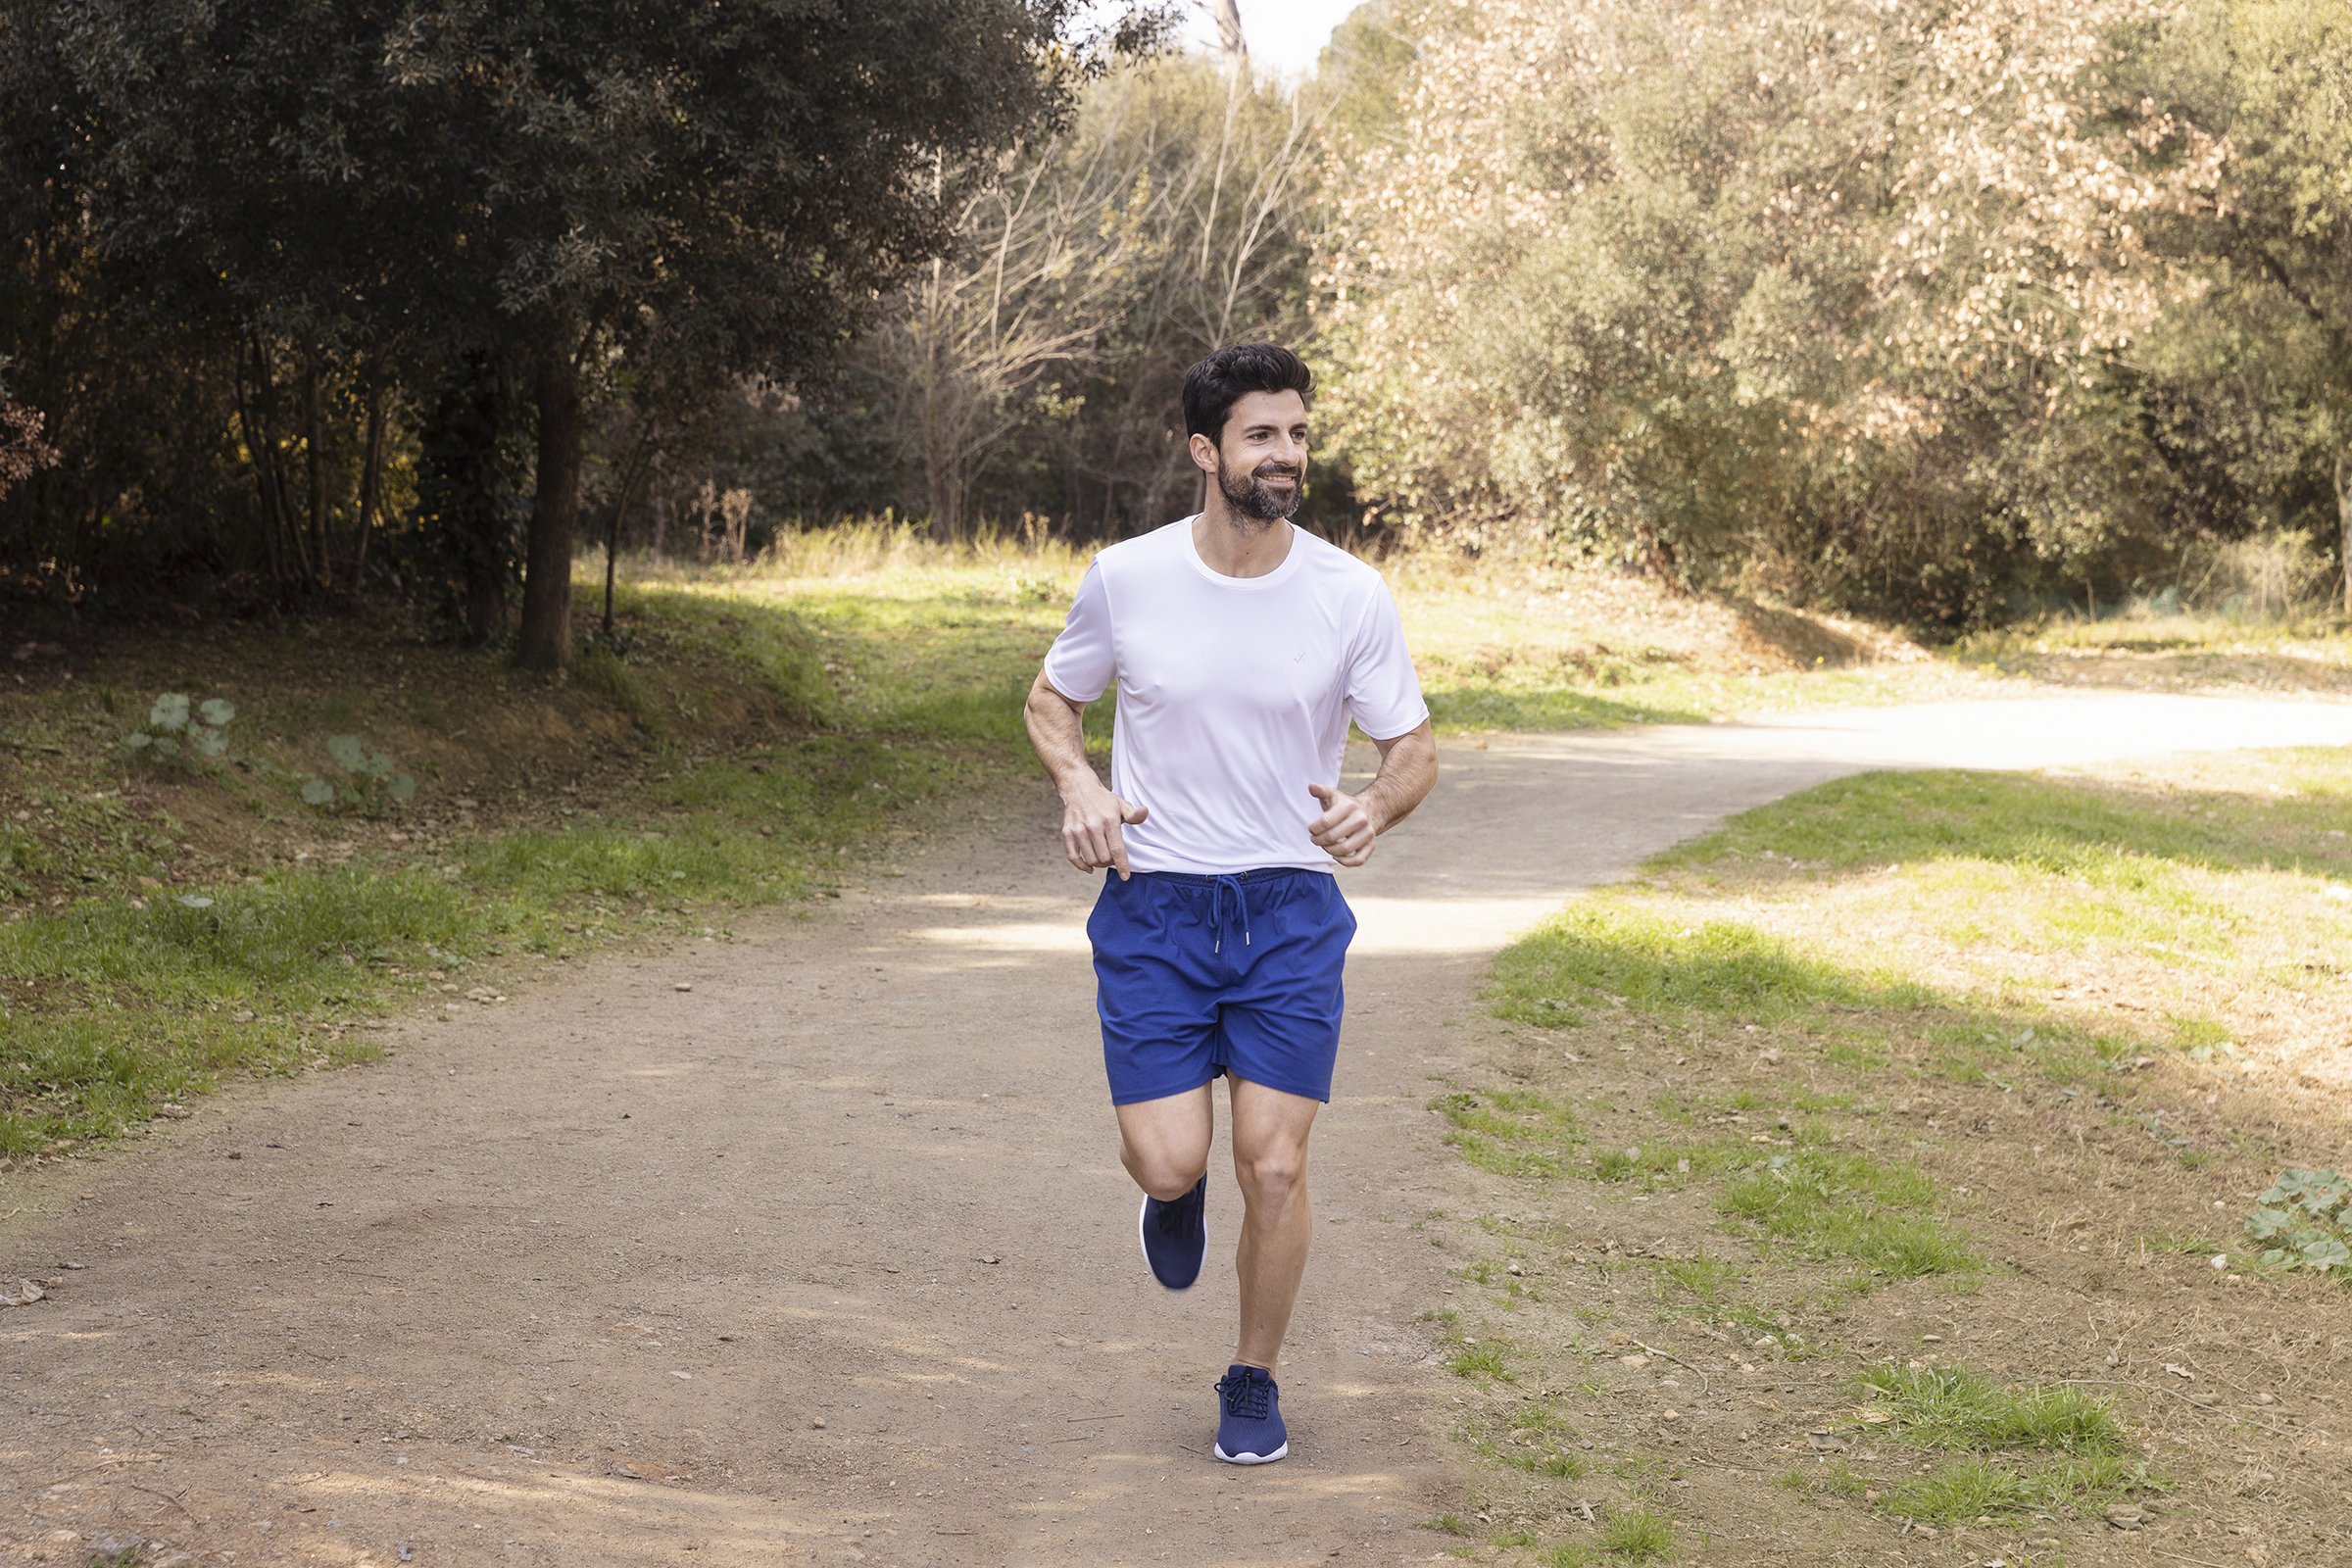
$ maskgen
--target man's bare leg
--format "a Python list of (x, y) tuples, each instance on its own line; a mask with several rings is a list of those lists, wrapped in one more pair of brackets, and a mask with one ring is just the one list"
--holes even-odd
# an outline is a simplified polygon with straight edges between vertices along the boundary
[(1120, 1155), (1123, 1166), (1146, 1194), (1166, 1203), (1187, 1196), (1205, 1172), (1213, 1130), (1213, 1110), (1210, 1088), (1204, 1085), (1178, 1095), (1115, 1107), (1121, 1138)]
[(1306, 1144), (1319, 1102), (1234, 1078), (1230, 1080), (1236, 1175), (1244, 1195), (1246, 1209), (1237, 1258), (1241, 1308), (1237, 1361), (1273, 1373), (1301, 1280), (1311, 1238), (1312, 1217), (1306, 1183)]

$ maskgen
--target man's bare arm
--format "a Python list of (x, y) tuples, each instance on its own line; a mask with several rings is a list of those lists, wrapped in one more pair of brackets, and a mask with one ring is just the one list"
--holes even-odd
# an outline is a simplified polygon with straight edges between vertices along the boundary
[(1326, 808), (1310, 827), (1311, 838), (1343, 866), (1360, 866), (1369, 859), (1378, 836), (1403, 819), (1425, 799), (1437, 780), (1438, 764), (1432, 725), (1428, 720), (1402, 735), (1375, 742), (1382, 760), (1374, 780), (1358, 796), (1349, 796), (1333, 787), (1310, 782), (1307, 789)]
[(1026, 725), (1034, 750), (1054, 782), (1064, 805), (1063, 837), (1067, 859), (1082, 872), (1114, 866), (1123, 880), (1131, 875), (1121, 827), (1144, 822), (1149, 809), (1122, 801), (1103, 785), (1087, 759), (1083, 723), (1084, 705), (1065, 697), (1039, 673), (1025, 707)]

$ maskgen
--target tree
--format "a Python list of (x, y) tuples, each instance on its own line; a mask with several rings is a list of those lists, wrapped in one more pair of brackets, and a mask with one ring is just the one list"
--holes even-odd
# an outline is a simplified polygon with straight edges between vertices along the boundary
[[(1307, 108), (1188, 58), (1122, 71), (1087, 90), (1065, 134), (1004, 161), (1000, 173), (968, 194), (956, 219), (956, 245), (895, 302), (870, 346), (891, 368), (899, 419), (916, 438), (931, 524), (945, 538), (965, 533), (984, 477), (1023, 471), (1031, 496), (1060, 480), (1066, 514), (1102, 510), (1143, 516), (1164, 504), (1168, 486), (1198, 484), (1167, 429), (1183, 368), (1235, 334), (1280, 335), (1300, 320), (1306, 236), (1298, 200), (1313, 147)], [(1063, 465), (1060, 475), (1037, 466), (1049, 452)]]
[[(1742, 584), (1956, 624), (1998, 616), (2016, 592), (2118, 558), (2122, 540), (2146, 536), (2169, 503), (2106, 368), (2182, 285), (2146, 243), (2150, 214), (2188, 209), (2215, 177), (2211, 143), (2113, 90), (2104, 73), (2117, 31), (2156, 12), (2138, 0), (2051, 8), (2030, 0), (1975, 0), (1930, 9), (1839, 0), (1800, 8), (1700, 0), (1648, 8), (1615, 0), (1426, 0), (1397, 19), (1421, 46), (1396, 136), (1339, 147), (1338, 216), (1324, 265), (1326, 341), (1341, 363), (1326, 407), (1361, 482), (1392, 517), (1477, 543), (1534, 542), (1632, 561), (1686, 584)], [(2182, 153), (2163, 170), (2126, 169), (2129, 146), (2171, 134)]]
[(2200, 287), (2192, 306), (2151, 345), (2162, 357), (2150, 369), (2204, 412), (2203, 445), (2219, 446), (2224, 466), (2256, 470), (2255, 484), (2271, 495), (2292, 495), (2299, 472), (2332, 497), (2344, 612), (2352, 615), (2352, 14), (2331, 0), (2195, 0), (2164, 25), (2151, 28), (2124, 65), (2123, 86), (2161, 103), (2181, 133), (2142, 144), (2141, 162), (2162, 172), (2214, 147), (2220, 172), (2206, 200), (2158, 218), (2152, 243), (2176, 262), (2196, 270)]
[[(946, 240), (963, 185), (936, 178), (1051, 122), (1100, 54), (1145, 43), (1165, 15), (1127, 6), (1109, 31), (1072, 39), (1079, 0), (944, 0), (919, 8), (776, 0), (581, 9), (545, 0), (456, 0), (424, 10), (350, 0), (85, 0), (37, 8), (92, 106), (90, 210), (102, 243), (256, 339), (284, 338), (302, 346), (306, 406), (320, 363), (387, 364), (434, 409), (466, 406), (436, 387), (508, 375), (529, 405), (535, 458), (519, 659), (552, 669), (568, 658), (570, 564), (588, 402), (603, 371), (650, 338), (714, 367), (780, 375), (809, 361)], [(278, 446), (258, 404), (246, 437), (264, 471)], [(263, 477), (272, 511), (286, 512), (284, 484)]]

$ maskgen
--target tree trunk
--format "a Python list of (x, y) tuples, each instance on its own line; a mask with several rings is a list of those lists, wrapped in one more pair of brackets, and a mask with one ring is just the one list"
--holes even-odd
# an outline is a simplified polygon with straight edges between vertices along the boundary
[(2352, 616), (2352, 443), (2339, 447), (2334, 468), (2334, 485), (2339, 516), (2339, 545), (2344, 582), (2344, 611), (2347, 616)]
[(376, 512), (380, 506), (385, 406), (383, 390), (378, 386), (370, 391), (368, 405), (364, 459), (357, 508), (358, 524), (349, 590), (354, 596), (364, 591), (364, 574)]
[(316, 352), (306, 358), (304, 376), (304, 437), (309, 526), (320, 587), (332, 589), (333, 569), (325, 514), (325, 484), (321, 433), (321, 399)]
[(1238, 7), (1238, 0), (1216, 0), (1213, 7), (1218, 31), (1220, 54), (1229, 79), (1246, 80), (1250, 74), (1249, 52)]
[(236, 358), (234, 380), (235, 410), (250, 467), (253, 473), (264, 517), (263, 542), (273, 588), (283, 588), (284, 573), (277, 520), (277, 509), (270, 483), (270, 470), (263, 459), (262, 448), (265, 437), (248, 390), (242, 351)]
[(656, 425), (650, 415), (645, 420), (624, 464), (619, 490), (612, 502), (606, 532), (606, 565), (601, 626), (604, 634), (609, 640), (613, 632), (613, 605), (617, 538), (624, 514), (647, 467), (655, 437)]
[(419, 432), (418, 512), (442, 564), (468, 647), (486, 647), (506, 633), (513, 549), (502, 459), (507, 394), (502, 368), (478, 350), (458, 357)]
[(573, 544), (577, 518), (582, 431), (579, 378), (569, 332), (557, 332), (543, 350), (534, 382), (538, 421), (535, 487), (528, 528), (517, 662), (524, 668), (552, 672), (565, 668), (571, 656), (570, 597)]

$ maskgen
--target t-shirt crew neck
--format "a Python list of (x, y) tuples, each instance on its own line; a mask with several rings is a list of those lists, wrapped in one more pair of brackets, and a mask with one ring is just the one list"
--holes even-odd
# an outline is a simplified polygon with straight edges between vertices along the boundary
[(1338, 784), (1349, 720), (1377, 739), (1395, 739), (1428, 718), (1394, 600), (1376, 570), (1327, 541), (1294, 525), (1285, 559), (1261, 577), (1234, 577), (1216, 571), (1198, 554), (1189, 517), (1103, 549), (1092, 564), (1044, 666), (1048, 683), (1073, 702), (1092, 702), (1116, 685), (1110, 788), (1124, 800), (1150, 808), (1147, 821), (1123, 829), (1134, 870), (1225, 873), (1264, 867), (1335, 868), (1308, 829), (1322, 808), (1306, 786)]
[(1173, 526), (1180, 530), (1185, 554), (1196, 569), (1220, 586), (1246, 590), (1260, 590), (1277, 585), (1297, 569), (1303, 557), (1300, 540), (1314, 538), (1286, 519), (1282, 525), (1289, 535), (1289, 547), (1283, 559), (1269, 571), (1253, 576), (1241, 576), (1220, 571), (1205, 561), (1199, 551), (1195, 528), (1199, 520), (1197, 515)]

